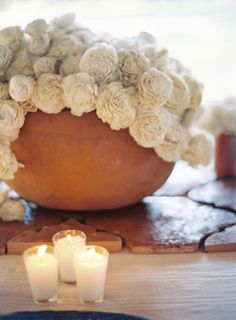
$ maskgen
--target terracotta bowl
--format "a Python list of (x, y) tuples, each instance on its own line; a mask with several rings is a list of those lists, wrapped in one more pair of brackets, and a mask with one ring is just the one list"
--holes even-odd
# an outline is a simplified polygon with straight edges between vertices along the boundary
[(229, 177), (236, 176), (236, 135), (232, 135), (222, 134), (216, 138), (216, 144), (215, 165), (215, 170), (219, 178), (224, 178)]
[(113, 131), (97, 117), (94, 112), (78, 117), (72, 116), (67, 110), (56, 115), (51, 115), (40, 112), (32, 113), (27, 115), (25, 124), (20, 133), (19, 137), (12, 145), (12, 151), (16, 154), (18, 161), (24, 164), (25, 168), (19, 169), (14, 179), (6, 183), (24, 198), (28, 200), (49, 208), (75, 210), (88, 210), (111, 209), (126, 206), (137, 202), (145, 196), (150, 195), (166, 181), (173, 169), (174, 164), (165, 162), (156, 155), (153, 150), (141, 147), (132, 139), (127, 130)]

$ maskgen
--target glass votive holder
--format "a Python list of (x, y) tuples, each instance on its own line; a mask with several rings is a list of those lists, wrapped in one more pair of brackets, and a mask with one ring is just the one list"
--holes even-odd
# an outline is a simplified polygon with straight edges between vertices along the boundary
[(75, 270), (74, 269), (73, 257), (74, 251), (85, 247), (86, 241), (86, 234), (79, 230), (63, 230), (55, 234), (52, 239), (56, 252), (58, 258), (59, 268), (59, 275), (61, 280), (65, 282), (72, 283), (76, 282)]
[(87, 246), (79, 250), (75, 251), (74, 256), (74, 262), (76, 277), (77, 287), (79, 299), (82, 304), (94, 303), (103, 302), (104, 296), (106, 277), (109, 255), (108, 251), (104, 248), (99, 246)]
[(27, 249), (23, 254), (24, 261), (32, 294), (33, 299), (35, 303), (44, 303), (55, 302), (57, 301), (58, 281), (58, 260), (53, 247), (51, 246), (43, 245), (41, 246), (35, 246)]

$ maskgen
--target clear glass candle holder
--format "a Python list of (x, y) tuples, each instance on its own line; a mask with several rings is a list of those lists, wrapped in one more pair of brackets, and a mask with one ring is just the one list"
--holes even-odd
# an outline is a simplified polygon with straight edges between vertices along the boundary
[(58, 281), (58, 260), (53, 247), (51, 246), (43, 245), (41, 246), (35, 246), (28, 249), (24, 252), (23, 257), (26, 269), (31, 290), (33, 299), (35, 303), (49, 303), (57, 301)]
[(64, 230), (55, 234), (52, 239), (58, 257), (59, 267), (59, 275), (61, 280), (65, 282), (72, 283), (76, 282), (75, 269), (74, 271), (73, 255), (75, 250), (79, 250), (84, 247), (85, 247), (86, 243), (86, 237), (85, 233), (79, 230)]
[(75, 251), (74, 256), (74, 262), (76, 277), (77, 287), (79, 299), (82, 304), (94, 303), (103, 302), (104, 298), (105, 287), (107, 268), (108, 263), (109, 255), (108, 251), (104, 248), (99, 246), (87, 246), (82, 249)]

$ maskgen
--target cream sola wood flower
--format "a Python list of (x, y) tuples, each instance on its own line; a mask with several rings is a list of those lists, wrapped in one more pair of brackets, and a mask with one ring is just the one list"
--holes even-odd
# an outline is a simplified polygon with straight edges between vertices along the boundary
[(80, 70), (83, 72), (89, 73), (97, 82), (101, 82), (106, 83), (110, 82), (116, 78), (116, 73), (118, 61), (117, 55), (116, 51), (113, 46), (109, 45), (105, 43), (98, 43), (93, 46), (87, 50), (85, 52), (80, 61)]
[(69, 56), (65, 59), (64, 60), (60, 66), (59, 71), (60, 75), (64, 76), (64, 77), (71, 74), (79, 73), (80, 70), (79, 65), (82, 55), (80, 54), (76, 54), (78, 55), (70, 56)]
[(96, 106), (97, 88), (95, 81), (89, 74), (85, 73), (79, 73), (67, 76), (63, 80), (61, 85), (63, 89), (64, 95), (64, 99), (66, 107), (70, 108), (73, 115), (80, 116), (85, 113), (95, 110)]
[(28, 52), (26, 48), (22, 49), (16, 53), (12, 62), (6, 71), (6, 74), (7, 80), (10, 80), (13, 76), (18, 75), (33, 76), (34, 74), (33, 65), (34, 61), (35, 57), (34, 59)]
[(15, 101), (22, 102), (26, 101), (30, 99), (33, 93), (33, 90), (35, 85), (35, 81), (32, 77), (28, 77), (23, 75), (17, 75), (13, 77), (12, 77), (9, 83), (9, 91), (11, 96)]
[(141, 103), (145, 106), (145, 105), (155, 107), (162, 106), (167, 102), (171, 95), (173, 88), (172, 80), (165, 73), (161, 72), (154, 68), (151, 68), (144, 72), (140, 78), (138, 85)]
[(15, 156), (11, 151), (9, 146), (5, 144), (1, 143), (0, 144), (0, 179), (6, 180), (10, 180), (14, 178), (14, 175), (17, 170), (19, 165)]
[(132, 90), (123, 87), (121, 83), (117, 82), (113, 82), (106, 86), (105, 86), (103, 91), (99, 94), (97, 104), (97, 115), (103, 122), (108, 123), (113, 130), (118, 130), (127, 128), (131, 125), (135, 118), (136, 113), (136, 109), (132, 103)]
[(44, 33), (40, 34), (35, 34), (30, 41), (28, 45), (28, 49), (29, 53), (35, 56), (41, 56), (45, 55), (48, 51), (50, 46), (50, 41), (51, 41), (49, 33)]
[(162, 118), (162, 116), (158, 111), (154, 110), (145, 113), (141, 113), (137, 115), (135, 119), (132, 123), (129, 128), (129, 132), (130, 134), (138, 144), (144, 147), (149, 148), (157, 146), (157, 145), (162, 143), (165, 137), (166, 133), (166, 128), (164, 124)]
[(0, 102), (1, 102), (10, 98), (9, 91), (9, 85), (6, 83), (1, 83), (0, 81)]
[(61, 87), (61, 83), (62, 79), (59, 75), (51, 74), (43, 74), (38, 80), (33, 92), (32, 101), (35, 106), (40, 110), (46, 113), (51, 113), (53, 114), (61, 112), (64, 107), (63, 91)]
[(213, 145), (211, 137), (205, 133), (200, 131), (195, 131), (190, 134), (190, 138), (187, 150), (182, 154), (181, 159), (188, 162), (192, 167), (196, 167), (199, 165), (208, 165), (211, 161), (213, 157)]
[(5, 70), (6, 70), (10, 63), (12, 58), (12, 53), (10, 49), (4, 45), (0, 43), (0, 75), (3, 75)]
[(2, 44), (6, 46), (11, 50), (14, 52), (18, 51), (23, 44), (24, 42), (24, 36), (22, 31), (20, 27), (18, 26), (13, 26), (5, 28), (1, 30), (0, 31), (0, 44)]
[(185, 152), (188, 147), (188, 139), (189, 141), (188, 131), (182, 127), (181, 123), (177, 119), (170, 115), (168, 119), (167, 120), (165, 128), (166, 128), (166, 134), (164, 139), (162, 143), (157, 145), (154, 149), (157, 155), (167, 162), (175, 162), (181, 159), (181, 155)]
[(38, 78), (43, 74), (48, 73), (48, 74), (52, 73), (56, 73), (56, 69), (55, 71), (56, 65), (56, 59), (51, 57), (40, 57), (34, 62), (33, 67), (36, 78)]
[(53, 57), (57, 59), (65, 59), (67, 56), (76, 54), (79, 50), (79, 48), (80, 44), (76, 37), (75, 37), (72, 35), (66, 35), (54, 39), (52, 42), (52, 44), (48, 54), (51, 57)]
[(176, 74), (172, 73), (168, 73), (168, 75), (171, 79), (173, 84), (173, 89), (171, 95), (169, 99), (166, 103), (166, 108), (171, 112), (176, 115), (181, 116), (183, 115), (184, 110), (188, 108), (190, 99), (189, 90), (187, 85), (182, 77)]
[(21, 200), (17, 200), (7, 199), (8, 200), (4, 201), (0, 207), (0, 218), (4, 221), (8, 221), (6, 222), (13, 221), (23, 221), (26, 211), (26, 209)]
[(143, 53), (140, 53), (135, 50), (123, 49), (122, 49), (118, 51), (118, 73), (121, 81), (123, 85), (127, 86), (136, 85), (139, 79), (139, 78), (143, 72), (147, 70), (149, 66), (149, 60), (145, 57)]
[(49, 26), (44, 19), (37, 19), (28, 24), (27, 25), (25, 28), (25, 32), (31, 36), (33, 36), (47, 32), (49, 28)]
[(227, 134), (236, 134), (236, 97), (226, 98), (224, 101), (216, 101), (209, 103), (207, 107), (199, 120), (198, 126), (202, 128), (217, 136), (222, 133)]
[(12, 100), (7, 100), (0, 102), (0, 141), (13, 141), (18, 138), (20, 128), (23, 126), (24, 122), (25, 119), (23, 110), (16, 101)]

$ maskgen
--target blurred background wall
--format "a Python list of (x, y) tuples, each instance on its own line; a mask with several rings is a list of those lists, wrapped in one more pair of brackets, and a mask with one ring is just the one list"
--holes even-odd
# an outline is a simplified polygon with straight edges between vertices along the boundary
[(236, 95), (236, 0), (230, 0), (0, 0), (0, 28), (12, 25), (20, 25), (24, 27), (27, 23), (37, 18), (44, 18), (49, 19), (67, 12), (72, 12), (76, 13), (78, 21), (84, 24), (94, 31), (106, 31), (118, 36), (134, 35), (141, 31), (148, 31), (156, 36), (161, 45), (168, 48), (171, 56), (176, 57), (192, 70), (193, 74), (204, 83), (205, 88), (203, 104), (210, 100), (220, 99), (230, 95)]

